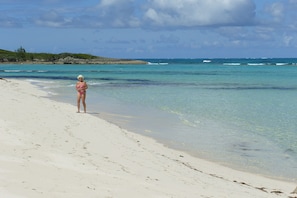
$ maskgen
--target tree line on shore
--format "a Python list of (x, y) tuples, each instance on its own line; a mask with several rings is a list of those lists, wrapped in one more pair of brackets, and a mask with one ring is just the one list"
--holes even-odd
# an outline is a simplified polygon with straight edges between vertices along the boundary
[(68, 57), (70, 57), (80, 59), (96, 59), (101, 57), (99, 57), (87, 54), (83, 54), (65, 53), (56, 54), (48, 53), (27, 53), (25, 49), (21, 47), (19, 48), (13, 52), (14, 51), (11, 51), (0, 49), (0, 62), (16, 62), (35, 61), (40, 61), (51, 62)]
[(65, 64), (146, 64), (146, 62), (137, 60), (121, 59), (110, 58), (90, 55), (91, 54), (75, 53), (61, 53), (57, 54), (47, 53), (29, 53), (22, 47), (21, 47), (14, 51), (10, 51), (2, 49), (0, 49), (0, 63), (24, 63), (28, 62), (33, 63), (42, 63)]

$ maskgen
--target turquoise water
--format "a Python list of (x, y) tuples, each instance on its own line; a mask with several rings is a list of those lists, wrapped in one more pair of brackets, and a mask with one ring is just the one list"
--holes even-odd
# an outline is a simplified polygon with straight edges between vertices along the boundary
[(122, 127), (154, 138), (168, 146), (186, 151), (194, 155), (236, 168), (281, 178), (296, 180), (297, 176), (297, 128), (296, 124), (297, 116), (297, 59), (217, 59), (204, 61), (199, 59), (165, 59), (161, 60), (146, 60), (151, 63), (147, 65), (0, 65), (0, 77), (26, 79), (46, 90), (53, 99), (75, 104), (76, 96), (74, 86), (77, 74), (83, 74), (89, 86), (87, 101), (89, 113), (106, 119)]

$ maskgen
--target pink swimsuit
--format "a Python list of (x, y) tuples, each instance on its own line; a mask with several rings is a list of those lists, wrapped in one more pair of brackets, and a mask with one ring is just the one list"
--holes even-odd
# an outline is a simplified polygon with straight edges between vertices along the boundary
[(86, 93), (86, 88), (85, 90), (86, 87), (84, 83), (83, 84), (79, 83), (81, 84), (77, 84), (76, 87), (77, 91), (81, 94), (79, 95), (82, 95)]

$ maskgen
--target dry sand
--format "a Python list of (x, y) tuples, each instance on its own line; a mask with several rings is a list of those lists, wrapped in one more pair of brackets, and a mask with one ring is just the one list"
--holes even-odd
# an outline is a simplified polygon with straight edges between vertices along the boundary
[(152, 139), (128, 131), (90, 114), (76, 113), (76, 107), (72, 105), (53, 101), (44, 97), (46, 93), (26, 81), (10, 79), (1, 81), (0, 121), (0, 198), (26, 197), (31, 198), (80, 198), (85, 197), (89, 198), (112, 197), (128, 198), (139, 197), (174, 197), (178, 198), (187, 197), (196, 198), (200, 197), (237, 198), (297, 197), (293, 192), (297, 184), (272, 179), (253, 174), (238, 171), (196, 158), (182, 152), (170, 149)]

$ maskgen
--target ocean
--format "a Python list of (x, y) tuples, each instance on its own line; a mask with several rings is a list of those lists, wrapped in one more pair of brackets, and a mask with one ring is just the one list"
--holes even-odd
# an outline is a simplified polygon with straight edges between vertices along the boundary
[[(75, 84), (77, 75), (82, 74), (89, 86), (87, 93), (87, 110), (90, 114), (100, 117), (131, 131), (154, 138), (166, 146), (187, 152), (194, 156), (206, 159), (233, 168), (281, 179), (296, 181), (297, 173), (297, 59), (276, 59), (262, 58), (260, 59), (142, 59), (149, 63), (145, 65), (4, 65), (0, 65), (0, 77), (23, 79), (36, 85), (47, 92), (49, 98), (76, 105), (76, 97)], [(76, 106), (72, 112), (76, 113)]]

